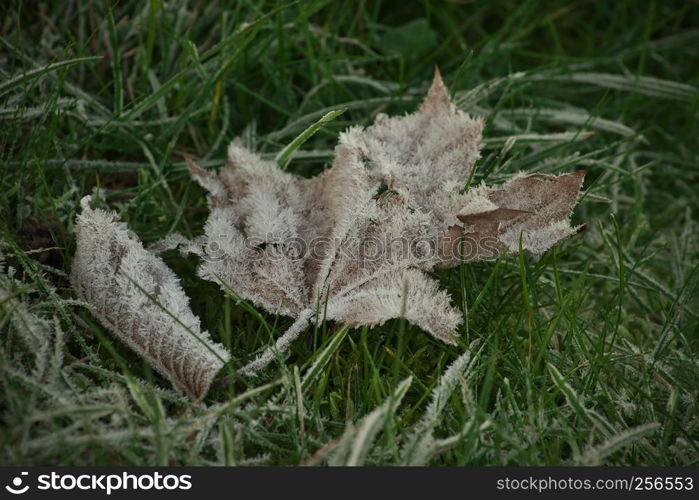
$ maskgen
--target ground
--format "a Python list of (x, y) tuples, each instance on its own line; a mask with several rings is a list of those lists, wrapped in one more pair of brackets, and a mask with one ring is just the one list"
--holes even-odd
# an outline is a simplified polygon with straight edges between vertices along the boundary
[[(153, 1), (9, 2), (0, 18), (0, 253), (0, 463), (60, 465), (273, 464), (333, 463), (467, 465), (655, 464), (696, 466), (699, 462), (699, 418), (697, 185), (699, 160), (699, 8), (694, 2), (438, 1), (386, 1), (222, 2)], [(462, 110), (486, 117), (485, 147), (473, 181), (495, 183), (518, 171), (557, 173), (585, 169), (588, 173), (573, 222), (585, 228), (541, 257), (511, 256), (437, 273), (465, 317), (457, 346), (446, 345), (399, 319), (371, 329), (321, 323), (293, 347), (291, 356), (252, 379), (222, 376), (203, 404), (192, 404), (100, 325), (70, 289), (68, 277), (75, 245), (73, 229), (80, 198), (88, 193), (115, 210), (147, 244), (176, 231), (191, 237), (201, 233), (207, 213), (204, 191), (189, 180), (182, 155), (192, 155), (207, 169), (223, 165), (226, 146), (235, 136), (264, 155), (273, 156), (329, 110), (348, 109), (302, 145), (287, 168), (310, 177), (328, 165), (338, 133), (350, 125), (368, 125), (378, 112), (399, 113), (413, 110), (430, 81), (437, 64)], [(232, 352), (229, 374), (252, 358), (292, 321), (262, 313), (195, 277), (196, 259), (169, 252), (164, 258), (180, 277), (203, 326)]]

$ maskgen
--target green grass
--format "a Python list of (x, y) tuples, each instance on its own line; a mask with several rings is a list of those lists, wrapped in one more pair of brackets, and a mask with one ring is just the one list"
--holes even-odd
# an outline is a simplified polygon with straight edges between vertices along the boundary
[[(698, 263), (699, 9), (694, 2), (572, 2), (556, 1), (434, 2), (374, 1), (232, 2), (138, 1), (10, 2), (0, 19), (0, 229), (4, 262), (0, 280), (0, 464), (164, 465), (169, 464), (427, 463), (448, 465), (699, 464)], [(401, 320), (377, 328), (350, 330), (338, 324), (319, 324), (294, 346), (290, 357), (256, 379), (219, 382), (202, 405), (192, 405), (100, 325), (71, 291), (67, 278), (75, 246), (72, 231), (81, 196), (95, 192), (148, 244), (176, 230), (190, 237), (200, 234), (207, 214), (204, 191), (190, 181), (182, 157), (188, 153), (209, 169), (224, 164), (226, 144), (235, 137), (271, 158), (281, 157), (288, 170), (310, 177), (327, 165), (339, 132), (351, 124), (369, 124), (377, 112), (400, 113), (412, 110), (429, 83), (436, 63), (464, 111), (487, 116), (486, 146), (473, 181), (495, 183), (520, 170), (557, 173), (587, 168), (584, 194), (573, 219), (587, 228), (540, 258), (507, 257), (438, 274), (466, 316), (458, 347), (447, 346)], [(240, 367), (292, 321), (260, 313), (195, 277), (196, 260), (170, 252), (165, 260), (178, 274), (204, 327), (232, 351), (232, 368)], [(345, 108), (297, 149), (292, 140), (327, 113)]]

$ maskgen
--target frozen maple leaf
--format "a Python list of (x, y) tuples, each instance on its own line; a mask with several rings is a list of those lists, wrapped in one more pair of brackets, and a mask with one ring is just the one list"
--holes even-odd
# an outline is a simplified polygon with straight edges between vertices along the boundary
[(82, 211), (76, 222), (77, 248), (71, 271), (71, 283), (79, 297), (92, 305), (92, 311), (110, 331), (142, 356), (163, 375), (184, 391), (194, 401), (200, 401), (207, 392), (214, 377), (230, 356), (222, 346), (211, 341), (207, 332), (201, 331), (199, 319), (189, 309), (188, 300), (175, 275), (160, 258), (143, 248), (138, 239), (113, 212), (90, 208), (88, 195), (81, 201)]
[(499, 253), (517, 251), (521, 240), (522, 248), (537, 255), (576, 230), (568, 224), (585, 173), (580, 172), (558, 176), (520, 174), (500, 187), (478, 186), (461, 193), (479, 156), (483, 119), (471, 117), (454, 106), (438, 72), (428, 94), (416, 113), (398, 117), (379, 115), (372, 127), (353, 127), (341, 135), (332, 166), (314, 179), (305, 179), (286, 172), (233, 142), (229, 148), (229, 164), (217, 174), (207, 172), (188, 161), (193, 178), (209, 191), (210, 214), (203, 236), (185, 246), (204, 257), (198, 272), (201, 277), (216, 282), (267, 311), (297, 318), (291, 327), (269, 348), (240, 372), (251, 375), (274, 359), (275, 349), (281, 353), (318, 315), (353, 326), (376, 325), (401, 316), (445, 342), (453, 343), (463, 314), (451, 305), (448, 294), (426, 273), (437, 267), (452, 267), (461, 261), (495, 258)]
[[(447, 343), (454, 343), (463, 316), (429, 272), (436, 268), (450, 268), (464, 261), (491, 259), (504, 252), (516, 252), (521, 248), (537, 255), (576, 231), (568, 223), (585, 173), (579, 172), (557, 176), (519, 174), (500, 187), (476, 186), (463, 192), (479, 154), (484, 120), (471, 117), (454, 106), (438, 72), (426, 98), (416, 113), (398, 117), (379, 116), (369, 128), (353, 127), (340, 136), (331, 167), (315, 178), (307, 179), (288, 173), (234, 142), (228, 149), (229, 162), (219, 173), (205, 172), (188, 159), (191, 176), (207, 190), (210, 213), (203, 235), (191, 241), (174, 234), (152, 248), (153, 252), (176, 247), (203, 257), (197, 273), (268, 312), (292, 317), (296, 320), (276, 342), (238, 372), (253, 375), (286, 349), (313, 321), (323, 318), (357, 326), (372, 326), (400, 316)], [(78, 246), (73, 271), (73, 286), (81, 297), (92, 304), (99, 320), (197, 401), (201, 399), (228, 356), (200, 327), (174, 274), (153, 253), (146, 251), (114, 214), (90, 209), (86, 200), (77, 223)]]

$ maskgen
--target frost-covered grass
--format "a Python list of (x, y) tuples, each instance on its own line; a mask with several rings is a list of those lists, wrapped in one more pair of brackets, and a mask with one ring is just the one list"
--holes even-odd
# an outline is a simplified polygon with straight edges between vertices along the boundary
[[(698, 266), (697, 187), (699, 160), (699, 10), (690, 2), (401, 2), (309, 1), (296, 3), (239, 1), (222, 10), (218, 2), (154, 1), (106, 2), (13, 2), (0, 22), (0, 227), (4, 260), (0, 281), (0, 464), (397, 464), (699, 464)], [(512, 257), (438, 273), (465, 316), (458, 347), (448, 346), (401, 320), (377, 328), (352, 330), (334, 323), (316, 325), (293, 347), (291, 356), (253, 380), (227, 375), (250, 360), (292, 321), (270, 316), (220, 293), (217, 286), (194, 277), (195, 259), (167, 252), (166, 261), (179, 276), (203, 327), (232, 351), (233, 361), (202, 405), (193, 405), (102, 327), (70, 290), (67, 277), (75, 247), (72, 231), (81, 196), (94, 193), (121, 215), (146, 243), (178, 231), (190, 237), (201, 233), (206, 213), (204, 192), (189, 180), (182, 154), (198, 157), (203, 168), (223, 165), (227, 144), (233, 137), (273, 158), (327, 112), (348, 108), (296, 150), (287, 169), (310, 177), (326, 165), (339, 131), (352, 124), (368, 124), (378, 111), (411, 111), (429, 83), (436, 63), (465, 111), (487, 115), (486, 144), (474, 181), (498, 182), (518, 170), (557, 173), (585, 168), (589, 173), (573, 220), (588, 227), (540, 258)]]

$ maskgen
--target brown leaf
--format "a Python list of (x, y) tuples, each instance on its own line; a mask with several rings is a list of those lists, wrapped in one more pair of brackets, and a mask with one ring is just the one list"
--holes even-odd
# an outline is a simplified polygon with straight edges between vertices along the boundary
[(230, 356), (221, 345), (212, 342), (207, 331), (201, 331), (199, 319), (189, 309), (188, 300), (175, 275), (161, 259), (144, 249), (134, 234), (128, 230), (115, 213), (89, 208), (90, 196), (82, 200), (83, 210), (76, 223), (77, 248), (72, 267), (71, 283), (79, 297), (92, 305), (92, 311), (106, 328), (146, 359), (155, 369), (181, 389), (194, 401), (200, 401), (206, 394), (213, 379)]
[[(567, 222), (582, 179), (581, 173), (564, 176), (520, 176), (498, 188), (482, 186), (460, 194), (480, 153), (483, 120), (471, 118), (454, 106), (438, 72), (426, 98), (416, 113), (397, 117), (378, 116), (374, 125), (366, 129), (353, 127), (341, 135), (332, 167), (314, 179), (302, 179), (280, 169), (234, 143), (229, 150), (230, 162), (219, 174), (204, 174), (193, 168), (195, 178), (211, 192), (211, 210), (204, 241), (237, 250), (223, 252), (221, 259), (203, 261), (199, 275), (217, 282), (272, 313), (280, 312), (298, 319), (274, 347), (282, 352), (312, 319), (320, 316), (354, 326), (373, 325), (402, 316), (442, 340), (453, 343), (463, 315), (450, 304), (449, 296), (425, 272), (438, 267), (450, 267), (464, 260), (492, 258), (502, 251), (518, 249), (514, 243), (522, 231), (526, 249), (537, 254), (572, 232)], [(303, 242), (308, 250), (295, 260), (278, 251), (292, 240)], [(274, 358), (270, 349), (242, 371), (252, 374)], [(476, 246), (467, 256), (453, 251), (454, 241), (459, 250), (465, 238)], [(227, 227), (232, 228), (225, 243), (220, 240)], [(252, 238), (264, 244), (252, 247), (246, 243)], [(376, 194), (382, 184), (389, 189), (381, 195)]]
[[(276, 358), (313, 320), (328, 319), (354, 326), (372, 326), (400, 316), (445, 342), (454, 343), (463, 315), (428, 272), (439, 267), (452, 267), (460, 262), (493, 258), (502, 252), (517, 252), (521, 238), (523, 249), (538, 255), (575, 231), (568, 222), (584, 177), (584, 171), (557, 176), (520, 174), (499, 187), (478, 186), (461, 193), (480, 154), (484, 121), (456, 109), (438, 71), (426, 98), (415, 113), (396, 117), (379, 115), (369, 128), (353, 127), (341, 134), (332, 166), (314, 179), (305, 179), (284, 171), (233, 141), (228, 150), (229, 162), (218, 174), (204, 171), (187, 159), (192, 178), (207, 190), (210, 213), (202, 236), (190, 242), (175, 234), (156, 246), (159, 250), (176, 247), (202, 256), (198, 274), (270, 313), (292, 317), (295, 321), (279, 339), (239, 372), (252, 375)], [(78, 222), (79, 249), (74, 284), (80, 295), (94, 304), (100, 320), (196, 399), (204, 393), (219, 364), (161, 315), (156, 326), (149, 323), (157, 315), (153, 309), (134, 309), (136, 295), (129, 285), (113, 276), (124, 259), (140, 263), (140, 270), (159, 270), (144, 282), (153, 294), (165, 290), (192, 327), (199, 328), (174, 277), (161, 262), (141, 248), (123, 227), (101, 222), (105, 234), (120, 235), (104, 240), (85, 213)], [(89, 256), (96, 247), (102, 254), (98, 259)]]

